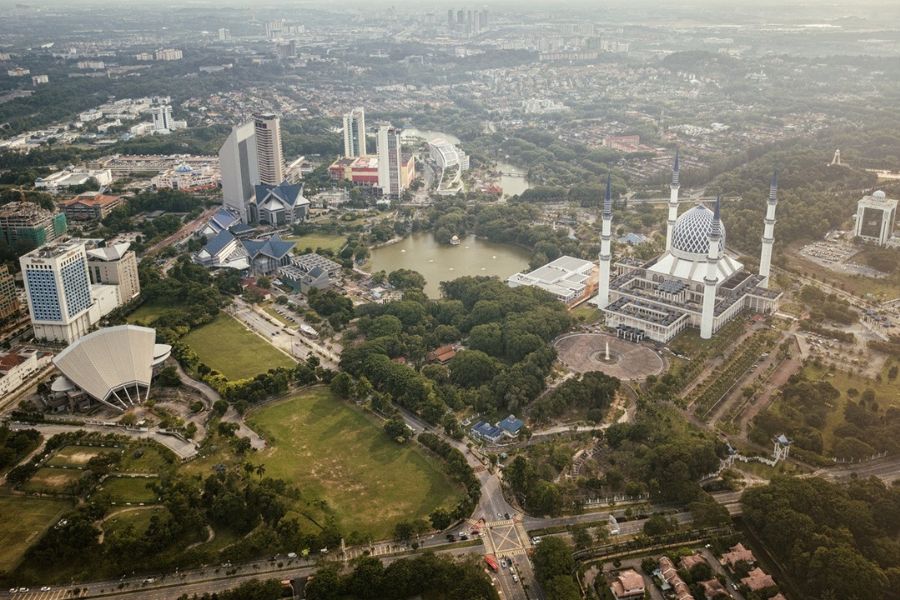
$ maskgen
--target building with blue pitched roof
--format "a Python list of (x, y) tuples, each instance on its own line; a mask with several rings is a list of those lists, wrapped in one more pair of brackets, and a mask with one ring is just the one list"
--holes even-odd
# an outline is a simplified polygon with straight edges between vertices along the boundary
[(278, 268), (290, 264), (293, 242), (283, 240), (276, 235), (266, 239), (252, 239), (242, 240), (227, 230), (223, 230), (208, 240), (206, 245), (192, 256), (195, 262), (211, 268), (228, 268), (244, 271), (256, 276), (267, 275), (276, 272)]
[(258, 276), (263, 275), (268, 275), (291, 263), (291, 252), (295, 242), (282, 240), (277, 234), (265, 240), (244, 240), (243, 244), (249, 257), (251, 274)]
[(210, 238), (225, 230), (229, 231), (235, 226), (241, 223), (240, 216), (235, 210), (222, 206), (207, 222), (204, 227), (197, 232), (200, 235)]
[(309, 202), (303, 195), (303, 184), (291, 184), (286, 181), (276, 186), (261, 184), (255, 186), (255, 196), (251, 202), (250, 207), (251, 219), (255, 222), (277, 227), (301, 222), (306, 219), (309, 207)]
[(516, 437), (524, 426), (524, 422), (511, 414), (509, 416), (497, 423), (497, 425), (504, 433), (510, 437)]
[(474, 435), (492, 443), (497, 443), (504, 435), (503, 431), (498, 427), (494, 426), (487, 422), (480, 421), (472, 427), (471, 431)]

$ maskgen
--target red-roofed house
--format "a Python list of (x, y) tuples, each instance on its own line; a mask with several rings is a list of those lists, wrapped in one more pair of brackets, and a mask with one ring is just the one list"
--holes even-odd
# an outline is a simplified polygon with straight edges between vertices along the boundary
[(680, 568), (686, 571), (689, 571), (695, 566), (699, 564), (703, 564), (706, 562), (702, 556), (698, 554), (692, 554), (682, 558), (680, 562)]
[(737, 563), (743, 561), (749, 563), (755, 563), (755, 558), (752, 552), (740, 543), (738, 543), (729, 550), (729, 552), (724, 553), (721, 559), (721, 564), (732, 567)]
[(753, 591), (758, 591), (777, 586), (772, 577), (761, 569), (757, 567), (748, 573), (747, 577), (741, 579), (741, 583)]
[(659, 559), (659, 566), (660, 572), (663, 578), (672, 588), (674, 592), (676, 600), (694, 600), (686, 583), (680, 577), (677, 572), (672, 561), (668, 557), (664, 556)]
[(445, 364), (451, 360), (456, 355), (456, 351), (452, 345), (445, 345), (437, 348), (427, 354), (426, 358), (430, 361), (436, 361), (442, 364)]
[(727, 590), (718, 579), (711, 579), (709, 580), (699, 582), (699, 584), (702, 588), (706, 599), (711, 600), (718, 598), (722, 598), (729, 597)]
[(617, 600), (629, 598), (643, 598), (645, 591), (643, 577), (633, 569), (629, 569), (619, 573), (610, 586), (610, 590)]

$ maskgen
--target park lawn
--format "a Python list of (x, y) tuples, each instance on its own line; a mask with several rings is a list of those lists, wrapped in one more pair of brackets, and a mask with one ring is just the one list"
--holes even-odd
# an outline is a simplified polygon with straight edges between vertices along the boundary
[(156, 515), (161, 518), (168, 514), (167, 508), (159, 507), (129, 507), (117, 512), (115, 512), (103, 521), (102, 528), (106, 535), (125, 529), (129, 525), (133, 526), (137, 535), (143, 535), (149, 526), (152, 517)]
[(97, 490), (108, 494), (111, 501), (118, 503), (143, 503), (156, 502), (158, 498), (155, 492), (148, 487), (155, 482), (155, 478), (137, 477), (127, 477), (109, 476)]
[(28, 548), (39, 539), (48, 528), (57, 522), (64, 512), (73, 507), (70, 501), (46, 497), (0, 496), (0, 513), (5, 517), (0, 520), (0, 572), (11, 572), (17, 565)]
[(276, 367), (292, 367), (296, 364), (290, 357), (248, 330), (230, 315), (220, 314), (213, 322), (193, 330), (182, 339), (197, 353), (202, 363), (219, 372), (232, 381), (252, 377)]
[(47, 465), (53, 467), (58, 467), (62, 466), (71, 467), (82, 467), (86, 465), (89, 460), (97, 456), (119, 452), (119, 450), (115, 449), (105, 448), (90, 446), (69, 445), (57, 450), (51, 458), (47, 461)]
[(346, 236), (341, 235), (312, 233), (300, 236), (294, 236), (283, 238), (286, 240), (295, 242), (294, 251), (299, 254), (305, 253), (306, 249), (310, 248), (314, 251), (319, 248), (331, 250), (336, 253), (340, 251), (346, 243)]
[(570, 314), (581, 323), (587, 324), (591, 324), (595, 323), (601, 319), (602, 313), (600, 310), (586, 302), (572, 310)]
[(402, 446), (391, 440), (367, 414), (336, 399), (327, 388), (315, 388), (293, 397), (273, 403), (252, 412), (248, 419), (249, 425), (265, 436), (271, 443), (270, 447), (257, 455), (268, 475), (293, 482), (308, 496), (313, 493), (325, 500), (336, 515), (339, 525), (347, 532), (357, 531), (381, 539), (390, 536), (396, 522), (428, 516), (437, 507), (453, 508), (461, 496), (461, 489), (452, 482), (437, 462), (412, 445)]
[(30, 479), (23, 485), (21, 489), (27, 492), (33, 492), (57, 494), (67, 493), (66, 488), (84, 475), (84, 471), (77, 469), (65, 469), (49, 467), (43, 467), (38, 469)]
[(145, 444), (141, 444), (128, 448), (125, 452), (122, 459), (117, 468), (119, 472), (158, 474), (172, 466), (174, 462), (174, 455), (168, 450), (155, 445)]
[[(840, 371), (831, 371), (809, 364), (804, 367), (803, 372), (810, 381), (826, 380), (842, 393), (827, 414), (822, 433), (825, 449), (832, 449), (835, 439), (834, 432), (836, 428), (845, 423), (844, 412), (849, 397), (847, 391), (852, 388), (856, 389), (860, 394), (867, 389), (875, 391), (875, 397), (881, 411), (885, 411), (891, 407), (900, 408), (900, 378), (891, 380), (887, 377), (890, 361), (887, 361), (881, 374), (881, 382)], [(859, 400), (858, 396), (855, 401)]]
[(127, 323), (134, 324), (150, 325), (156, 319), (169, 313), (180, 311), (176, 308), (147, 302), (126, 317)]

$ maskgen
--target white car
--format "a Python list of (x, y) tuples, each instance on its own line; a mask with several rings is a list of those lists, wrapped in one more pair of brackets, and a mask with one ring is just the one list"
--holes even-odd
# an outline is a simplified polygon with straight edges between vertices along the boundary
[(45, 592), (51, 591), (51, 587), (49, 586), (44, 586), (42, 587), (41, 587), (40, 591)]

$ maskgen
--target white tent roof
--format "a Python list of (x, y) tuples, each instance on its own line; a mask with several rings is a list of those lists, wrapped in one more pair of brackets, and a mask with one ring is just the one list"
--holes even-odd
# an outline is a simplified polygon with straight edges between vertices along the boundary
[(54, 364), (68, 379), (92, 397), (104, 402), (115, 391), (129, 385), (139, 384), (145, 386), (150, 386), (155, 348), (155, 329), (130, 325), (122, 325), (98, 330), (79, 339), (69, 346), (53, 359)]
[[(707, 262), (705, 258), (694, 260), (690, 260), (676, 256), (670, 252), (666, 252), (650, 267), (648, 271), (672, 277), (676, 277), (685, 280), (701, 283), (706, 275)], [(718, 284), (729, 278), (735, 273), (743, 269), (743, 265), (725, 253), (718, 259), (718, 267), (716, 276)]]

